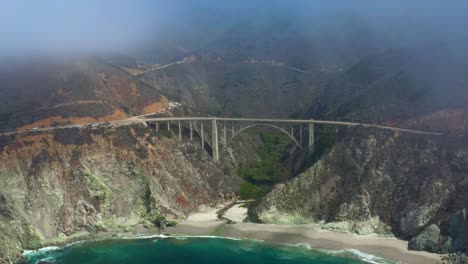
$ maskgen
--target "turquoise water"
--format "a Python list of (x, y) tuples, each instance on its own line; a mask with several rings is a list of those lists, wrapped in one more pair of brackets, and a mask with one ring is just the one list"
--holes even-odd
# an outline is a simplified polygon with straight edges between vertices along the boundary
[[(191, 263), (222, 263), (226, 264), (235, 263), (266, 263), (270, 264), (283, 263), (300, 264), (304, 263), (339, 264), (352, 264), (369, 263), (359, 258), (363, 257), (349, 251), (342, 251), (334, 253), (310, 249), (299, 246), (288, 246), (252, 240), (239, 240), (222, 238), (184, 237), (155, 237), (155, 238), (94, 241), (74, 244), (64, 247), (25, 253), (28, 259), (27, 263), (49, 263), (83, 264), (112, 263), (125, 264), (129, 263), (150, 264), (166, 263), (175, 264), (182, 263), (186, 264)], [(370, 263), (386, 263), (378, 261)]]

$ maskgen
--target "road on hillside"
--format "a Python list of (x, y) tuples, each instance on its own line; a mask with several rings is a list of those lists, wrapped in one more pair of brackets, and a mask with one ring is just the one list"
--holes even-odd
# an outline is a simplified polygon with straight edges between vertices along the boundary
[(83, 128), (87, 127), (96, 128), (102, 126), (130, 125), (137, 123), (142, 123), (146, 125), (146, 122), (160, 122), (183, 121), (209, 121), (216, 120), (220, 121), (243, 122), (272, 123), (306, 124), (319, 124), (326, 125), (349, 126), (360, 126), (370, 128), (374, 128), (393, 131), (413, 134), (442, 136), (443, 133), (434, 132), (401, 128), (372, 124), (352, 122), (323, 120), (305, 119), (292, 119), (250, 118), (237, 118), (215, 117), (174, 117), (152, 118), (145, 118), (145, 116), (139, 116), (137, 117), (132, 117), (124, 120), (107, 122), (85, 124), (50, 127), (46, 127), (2, 133), (0, 135), (11, 135), (31, 132), (40, 131), (47, 131), (72, 128)]

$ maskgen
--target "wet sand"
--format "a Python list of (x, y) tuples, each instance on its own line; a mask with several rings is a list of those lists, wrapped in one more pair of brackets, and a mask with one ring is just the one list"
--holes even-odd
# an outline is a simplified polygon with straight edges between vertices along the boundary
[(389, 260), (400, 261), (404, 263), (428, 264), (435, 263), (441, 263), (440, 259), (440, 255), (426, 252), (414, 251), (407, 250), (407, 241), (399, 240), (393, 237), (380, 237), (376, 235), (359, 235), (346, 233), (346, 234), (322, 230), (317, 224), (297, 225), (281, 225), (246, 223), (242, 223), (238, 220), (245, 219), (245, 210), (238, 205), (235, 205), (222, 216), (236, 223), (227, 225), (227, 221), (217, 220), (216, 210), (199, 213), (193, 215), (176, 227), (171, 227), (164, 231), (171, 234), (200, 235), (212, 235), (228, 237), (245, 238), (256, 239), (289, 244), (307, 243), (313, 248), (329, 250), (356, 249), (365, 253), (385, 258)]

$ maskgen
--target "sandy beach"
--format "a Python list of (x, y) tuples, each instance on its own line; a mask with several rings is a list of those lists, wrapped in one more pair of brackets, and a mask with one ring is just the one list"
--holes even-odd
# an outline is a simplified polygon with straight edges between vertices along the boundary
[(356, 249), (362, 252), (384, 258), (389, 260), (419, 264), (441, 263), (440, 259), (440, 255), (426, 252), (412, 251), (407, 250), (407, 246), (408, 242), (391, 237), (380, 237), (376, 235), (359, 235), (346, 233), (346, 234), (322, 230), (317, 224), (297, 225), (279, 225), (247, 223), (242, 223), (246, 216), (246, 209), (237, 204), (233, 206), (224, 213), (223, 217), (235, 222), (229, 225), (226, 221), (219, 220), (217, 216), (218, 209), (214, 209), (192, 215), (185, 221), (175, 227), (168, 228), (166, 232), (172, 234), (199, 235), (214, 235), (219, 236), (256, 239), (275, 242), (292, 244), (307, 243), (313, 248), (329, 250)]

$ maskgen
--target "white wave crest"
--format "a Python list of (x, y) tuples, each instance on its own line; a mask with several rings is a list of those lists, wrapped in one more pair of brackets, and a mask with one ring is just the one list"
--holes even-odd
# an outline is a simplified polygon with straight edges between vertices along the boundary
[(207, 238), (214, 239), (212, 238), (218, 239), (222, 239), (238, 241), (242, 240), (242, 238), (232, 237), (215, 236), (209, 235), (200, 235), (196, 236), (192, 235), (173, 235), (169, 236), (164, 236), (167, 238), (186, 238), (184, 239), (191, 238)]
[(383, 258), (366, 253), (363, 252), (355, 249), (347, 249), (345, 250), (353, 254), (362, 260), (367, 262), (370, 263), (376, 264), (387, 263), (391, 263), (387, 260), (386, 260)]
[(309, 245), (311, 244), (305, 243), (299, 243), (297, 244), (296, 245), (296, 246), (307, 249), (311, 250), (313, 248)]
[(384, 264), (397, 263), (401, 263), (399, 262), (393, 262), (380, 257), (363, 252), (356, 249), (352, 249), (334, 250), (330, 250), (316, 249), (318, 250), (325, 253), (329, 254), (338, 255), (351, 254), (357, 258), (368, 263), (375, 264)]
[(26, 256), (38, 253), (43, 253), (51, 251), (55, 251), (60, 249), (60, 247), (54, 246), (47, 246), (49, 247), (45, 247), (35, 250), (24, 250), (22, 254), (24, 256)]

